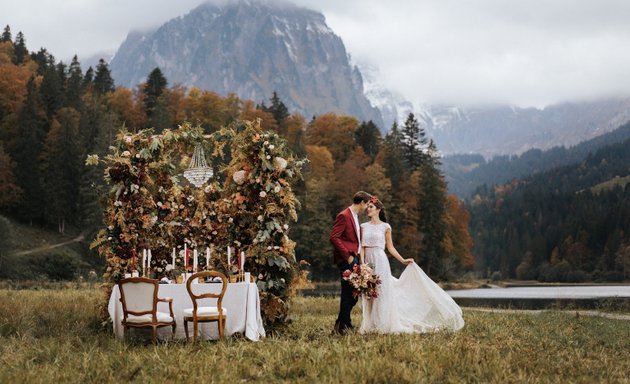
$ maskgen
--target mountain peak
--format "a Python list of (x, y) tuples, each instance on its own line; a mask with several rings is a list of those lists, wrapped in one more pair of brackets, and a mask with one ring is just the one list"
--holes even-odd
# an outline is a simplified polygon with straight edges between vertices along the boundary
[(160, 67), (170, 84), (179, 84), (190, 87), (194, 86), (224, 95), (235, 92), (240, 98), (266, 102), (275, 90), (290, 110), (302, 113), (306, 117), (332, 112), (352, 115), (364, 120), (372, 120), (382, 127), (380, 112), (372, 106), (365, 96), (360, 72), (351, 65), (343, 42), (327, 25), (323, 14), (283, 1), (264, 2), (253, 0), (241, 0), (233, 3), (205, 3), (183, 16), (172, 19), (154, 31), (142, 34), (130, 34), (113, 58), (110, 65), (114, 79), (120, 84), (131, 87), (143, 82), (153, 68)]

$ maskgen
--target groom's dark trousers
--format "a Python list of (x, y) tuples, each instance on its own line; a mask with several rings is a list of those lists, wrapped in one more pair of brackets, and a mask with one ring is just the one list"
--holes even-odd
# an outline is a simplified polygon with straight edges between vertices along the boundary
[[(352, 329), (351, 314), (351, 310), (357, 304), (358, 299), (352, 296), (353, 289), (347, 281), (341, 276), (341, 287), (340, 308), (337, 321), (335, 325), (338, 332), (343, 333), (348, 329)], [(359, 262), (356, 256), (351, 264), (346, 263), (339, 265), (340, 275), (347, 269), (352, 269), (353, 266)]]
[[(340, 309), (337, 321), (335, 324), (335, 332), (344, 333), (348, 329), (352, 328), (350, 313), (357, 301), (352, 295), (352, 289), (348, 282), (342, 279), (341, 274), (348, 269), (352, 269), (352, 266), (358, 262), (357, 254), (359, 245), (359, 230), (356, 225), (350, 208), (346, 208), (337, 215), (330, 234), (330, 241), (334, 248), (333, 260), (340, 272), (341, 286)], [(352, 263), (348, 263), (349, 257), (353, 257)]]

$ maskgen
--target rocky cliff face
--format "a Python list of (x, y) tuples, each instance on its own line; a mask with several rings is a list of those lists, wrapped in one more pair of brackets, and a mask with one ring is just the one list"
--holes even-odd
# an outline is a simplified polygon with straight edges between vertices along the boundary
[(362, 78), (358, 68), (351, 66), (343, 42), (327, 25), (323, 14), (289, 4), (241, 0), (237, 3), (222, 5), (203, 4), (186, 15), (171, 20), (154, 31), (145, 33), (130, 33), (109, 64), (117, 84), (132, 87), (144, 81), (153, 68), (159, 67), (171, 85), (180, 84), (189, 87), (194, 86), (224, 95), (235, 93), (241, 98), (266, 103), (274, 90), (291, 111), (300, 112), (308, 119), (315, 115), (331, 112), (353, 115), (362, 120), (372, 120), (382, 127), (383, 123), (379, 110), (371, 106), (364, 94)]

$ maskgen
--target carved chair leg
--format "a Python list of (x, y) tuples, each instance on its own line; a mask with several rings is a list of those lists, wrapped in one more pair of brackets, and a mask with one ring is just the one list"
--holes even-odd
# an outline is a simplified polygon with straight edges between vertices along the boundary
[(184, 326), (185, 330), (186, 340), (189, 341), (188, 323), (188, 322), (185, 318), (184, 322)]
[(193, 319), (194, 329), (193, 342), (195, 342), (197, 341), (198, 329), (198, 322), (194, 320)]
[(152, 326), (152, 343), (155, 344), (156, 344), (157, 340), (157, 326), (153, 325), (155, 326)]

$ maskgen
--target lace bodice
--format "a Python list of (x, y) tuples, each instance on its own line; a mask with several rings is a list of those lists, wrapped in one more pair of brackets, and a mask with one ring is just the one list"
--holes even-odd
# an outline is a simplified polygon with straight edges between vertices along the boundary
[(385, 235), (387, 229), (391, 229), (390, 225), (386, 223), (373, 224), (369, 222), (361, 224), (362, 232), (362, 237), (361, 242), (362, 246), (371, 247), (376, 247), (384, 249), (386, 244)]

